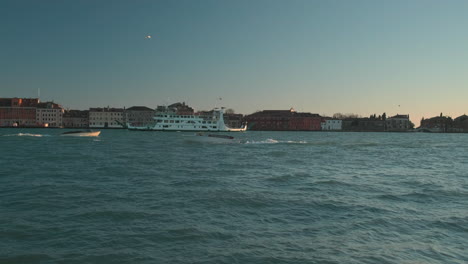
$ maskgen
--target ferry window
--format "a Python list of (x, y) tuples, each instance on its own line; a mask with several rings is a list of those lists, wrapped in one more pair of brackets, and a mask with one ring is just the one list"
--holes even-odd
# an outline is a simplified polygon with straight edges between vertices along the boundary
[(202, 126), (202, 128), (206, 129), (207, 127), (206, 126)]
[(216, 129), (218, 127), (214, 126), (212, 127)]
[(164, 120), (164, 123), (168, 123), (168, 120)]
[(168, 128), (170, 126), (166, 125), (163, 125), (163, 128)]
[(201, 122), (204, 124), (207, 122), (205, 121)]
[(176, 119), (175, 123), (179, 123), (181, 121), (177, 120)]
[(170, 120), (170, 123), (174, 123), (174, 120)]

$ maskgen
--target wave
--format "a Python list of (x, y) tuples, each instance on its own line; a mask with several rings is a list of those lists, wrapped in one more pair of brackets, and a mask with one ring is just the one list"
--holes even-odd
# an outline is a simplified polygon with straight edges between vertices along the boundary
[(307, 178), (310, 177), (310, 174), (304, 173), (293, 173), (291, 174), (285, 174), (274, 176), (270, 178), (266, 179), (269, 181), (280, 182), (286, 182), (291, 180)]
[(224, 191), (217, 190), (209, 193), (204, 197), (196, 198), (192, 200), (198, 203), (209, 204), (213, 203), (216, 207), (220, 206), (224, 206), (228, 208), (233, 207), (249, 208), (253, 208), (258, 209), (270, 206), (274, 202), (271, 197), (263, 194), (257, 193), (247, 193), (233, 190), (229, 191), (223, 190)]
[(23, 254), (14, 256), (4, 257), (0, 257), (0, 262), (5, 263), (37, 263), (54, 260), (53, 259), (53, 257), (47, 254), (35, 253), (26, 253), (28, 254)]
[(19, 133), (15, 134), (11, 134), (1, 135), (4, 136), (19, 136), (36, 137), (45, 137), (50, 136), (52, 135), (44, 134), (40, 134), (24, 133)]
[(322, 185), (341, 186), (356, 186), (355, 184), (331, 179), (332, 180), (321, 180), (313, 182), (314, 185)]
[(464, 233), (468, 232), (468, 229), (466, 225), (468, 222), (468, 217), (451, 217), (449, 218), (443, 218), (436, 220), (432, 221), (432, 223), (430, 223), (430, 226), (433, 227), (444, 229), (452, 230), (456, 232)]
[(203, 230), (202, 228), (181, 226), (177, 227), (176, 226), (169, 229), (164, 232), (158, 234), (160, 239), (171, 241), (178, 240), (188, 240), (190, 241), (202, 239), (208, 239), (227, 240), (235, 237), (231, 234), (221, 229), (215, 230), (217, 229), (211, 230)]
[(279, 141), (272, 139), (266, 139), (268, 140), (258, 141), (246, 141), (245, 144), (275, 144), (279, 143)]
[(90, 220), (101, 219), (108, 219), (114, 221), (123, 221), (130, 220), (141, 219), (149, 217), (153, 217), (156, 215), (152, 212), (148, 212), (137, 210), (90, 210), (82, 212), (80, 211), (70, 215), (73, 219), (86, 219)]
[(376, 198), (384, 200), (402, 201), (407, 202), (409, 201), (414, 202), (424, 203), (432, 201), (441, 200), (439, 199), (461, 198), (466, 199), (468, 196), (468, 192), (459, 190), (446, 190), (430, 189), (432, 190), (427, 189), (427, 190), (408, 192), (410, 193), (394, 194), (385, 194), (377, 195)]
[(265, 139), (267, 140), (257, 141), (246, 141), (245, 144), (308, 144), (308, 142), (306, 141), (290, 141), (292, 140), (283, 141), (272, 139)]
[(338, 142), (336, 141), (317, 141), (313, 143), (309, 143), (311, 144), (319, 146), (335, 146), (341, 143)]
[(266, 156), (273, 157), (284, 157), (288, 155), (289, 153), (286, 151), (274, 151), (267, 153)]
[(380, 144), (376, 142), (349, 142), (351, 143), (346, 143), (342, 145), (345, 147), (368, 147), (377, 146)]

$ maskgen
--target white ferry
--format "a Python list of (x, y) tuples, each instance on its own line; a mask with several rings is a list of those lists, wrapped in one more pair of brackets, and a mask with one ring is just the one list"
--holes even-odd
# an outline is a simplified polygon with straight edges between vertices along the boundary
[(240, 128), (231, 128), (224, 124), (224, 108), (215, 108), (210, 115), (205, 115), (193, 114), (189, 115), (185, 114), (177, 114), (176, 112), (172, 111), (157, 112), (154, 118), (155, 122), (153, 124), (149, 124), (145, 126), (134, 126), (127, 122), (127, 126), (129, 130), (163, 131), (209, 131), (236, 132), (247, 131), (247, 124), (245, 124)]

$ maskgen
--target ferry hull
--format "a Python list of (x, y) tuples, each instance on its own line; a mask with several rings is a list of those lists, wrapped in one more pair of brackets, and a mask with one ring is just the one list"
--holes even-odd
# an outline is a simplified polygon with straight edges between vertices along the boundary
[(223, 130), (219, 130), (191, 129), (159, 129), (143, 127), (132, 127), (128, 126), (128, 130), (137, 131), (150, 131), (169, 132), (244, 132), (247, 130), (243, 128), (241, 129), (235, 129)]

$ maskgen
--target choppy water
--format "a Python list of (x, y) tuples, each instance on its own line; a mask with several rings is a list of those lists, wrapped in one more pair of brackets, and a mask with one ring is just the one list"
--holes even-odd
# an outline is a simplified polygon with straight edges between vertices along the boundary
[(104, 130), (99, 138), (74, 138), (57, 136), (64, 130), (44, 129), (32, 130), (0, 129), (0, 263), (468, 263), (468, 134), (448, 134), (253, 132), (232, 135), (242, 139), (242, 144), (202, 144), (189, 141), (191, 133), (134, 132), (121, 130)]

